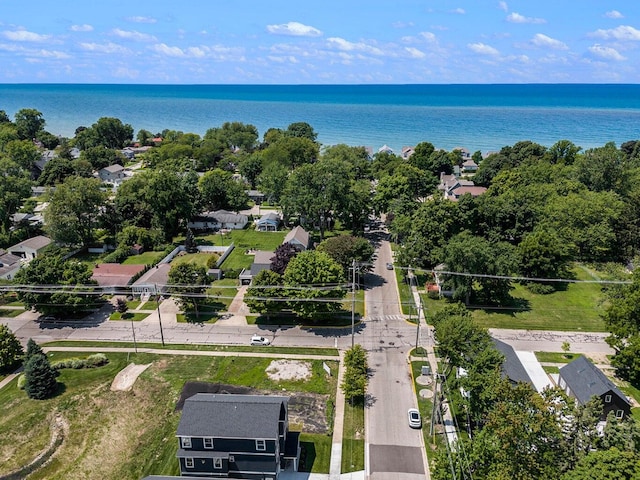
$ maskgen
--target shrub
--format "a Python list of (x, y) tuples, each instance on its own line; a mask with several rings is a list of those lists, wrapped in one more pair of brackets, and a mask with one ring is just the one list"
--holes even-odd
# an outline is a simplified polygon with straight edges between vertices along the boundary
[(207, 268), (210, 269), (216, 268), (216, 264), (220, 257), (217, 253), (211, 253), (208, 259), (207, 260)]
[(239, 269), (226, 269), (223, 271), (225, 279), (226, 278), (233, 279), (238, 279), (241, 272), (241, 270)]
[(90, 355), (86, 360), (86, 364), (87, 363), (89, 367), (97, 367), (101, 366), (106, 365), (109, 361), (105, 354), (101, 353), (97, 353), (97, 354)]
[(103, 263), (121, 263), (129, 257), (130, 253), (129, 249), (117, 248), (117, 249), (103, 258)]
[(48, 398), (55, 394), (57, 387), (56, 375), (49, 362), (46, 356), (42, 354), (36, 354), (29, 359), (25, 366), (25, 390), (29, 398), (38, 400)]
[(55, 371), (67, 368), (74, 369), (93, 368), (102, 366), (108, 363), (108, 359), (105, 354), (100, 353), (91, 355), (85, 359), (75, 357), (62, 360), (53, 363), (52, 367)]
[(25, 390), (26, 378), (24, 374), (22, 374), (18, 376), (17, 385), (17, 387), (21, 390)]

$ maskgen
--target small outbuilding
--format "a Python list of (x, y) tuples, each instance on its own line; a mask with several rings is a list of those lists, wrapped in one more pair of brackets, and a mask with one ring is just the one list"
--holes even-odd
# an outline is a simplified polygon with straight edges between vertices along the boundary
[(277, 231), (281, 221), (280, 216), (276, 213), (270, 212), (263, 215), (260, 219), (256, 221), (256, 230), (261, 231)]

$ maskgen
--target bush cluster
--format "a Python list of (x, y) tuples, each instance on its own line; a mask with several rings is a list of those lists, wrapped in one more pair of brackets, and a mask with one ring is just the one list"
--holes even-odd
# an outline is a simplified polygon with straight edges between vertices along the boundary
[(67, 368), (75, 369), (92, 368), (103, 366), (108, 363), (108, 359), (105, 354), (98, 353), (89, 356), (85, 359), (77, 358), (69, 358), (55, 362), (51, 365), (54, 370), (59, 370)]
[(103, 259), (103, 263), (120, 263), (127, 259), (130, 255), (130, 250), (127, 248), (118, 248), (107, 255)]

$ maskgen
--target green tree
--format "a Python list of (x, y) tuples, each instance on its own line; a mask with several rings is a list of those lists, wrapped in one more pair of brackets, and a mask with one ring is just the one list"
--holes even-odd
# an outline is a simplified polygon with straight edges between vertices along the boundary
[(154, 136), (150, 131), (144, 129), (140, 129), (137, 134), (136, 136), (136, 140), (138, 141), (141, 146), (145, 146), (151, 144), (151, 140), (155, 137)]
[(35, 109), (20, 109), (15, 115), (14, 121), (18, 135), (21, 140), (33, 140), (44, 127), (46, 123), (42, 113)]
[(92, 178), (70, 177), (57, 187), (51, 198), (50, 204), (45, 212), (46, 229), (55, 241), (65, 244), (87, 246), (93, 241), (95, 228), (97, 227), (100, 209), (104, 207), (106, 200), (106, 195), (101, 189), (101, 181)]
[(279, 202), (285, 187), (289, 173), (288, 171), (275, 162), (266, 166), (258, 177), (257, 180), (257, 184), (261, 191), (266, 195), (268, 203), (274, 204)]
[(341, 300), (346, 295), (346, 291), (342, 284), (344, 280), (344, 273), (340, 265), (323, 252), (311, 251), (306, 251), (300, 253), (289, 262), (284, 274), (284, 286), (289, 287), (288, 296), (292, 299), (288, 305), (296, 314), (305, 319), (312, 319), (318, 321), (324, 314), (335, 313), (341, 309)]
[(453, 275), (451, 280), (454, 287), (454, 298), (464, 300), (468, 305), (472, 298), (491, 304), (500, 304), (507, 303), (510, 299), (509, 293), (512, 288), (511, 282), (508, 278), (515, 270), (513, 247), (503, 242), (492, 243), (482, 237), (474, 236), (465, 231), (453, 237), (444, 248), (444, 255), (443, 259), (449, 271), (456, 272), (461, 275)]
[(282, 285), (283, 281), (282, 275), (273, 270), (261, 270), (252, 280), (252, 284), (247, 290), (244, 301), (252, 312), (257, 312), (264, 315), (269, 319), (274, 314), (281, 312), (286, 306), (286, 293), (283, 289)]
[(312, 141), (316, 142), (317, 135), (312, 126), (305, 122), (296, 122), (289, 125), (284, 133), (286, 135), (291, 137), (306, 138)]
[[(20, 285), (47, 285), (53, 290), (58, 290), (51, 292), (44, 292), (39, 289), (18, 292), (18, 297), (28, 309), (32, 308), (43, 314), (74, 315), (92, 308), (95, 304), (94, 296), (86, 293), (87, 286), (98, 285), (91, 277), (92, 273), (87, 264), (73, 260), (63, 260), (61, 256), (56, 254), (50, 254), (36, 257), (28, 265), (17, 272), (13, 282)], [(55, 289), (52, 287), (65, 287)]]
[(603, 147), (595, 148), (586, 150), (583, 155), (577, 157), (575, 161), (575, 174), (577, 179), (584, 184), (592, 191), (614, 191), (620, 193), (626, 192), (627, 186), (625, 181), (628, 174), (628, 169), (625, 160), (624, 154), (616, 147), (614, 143), (608, 143)]
[[(540, 279), (567, 278), (569, 270), (569, 266), (572, 259), (571, 249), (552, 231), (540, 228), (525, 236), (516, 250), (520, 272), (523, 276)], [(535, 282), (527, 285), (531, 286), (536, 285), (549, 287), (545, 290), (538, 289), (534, 291), (541, 293), (553, 291), (558, 284), (553, 282), (541, 283)]]
[[(343, 271), (348, 272), (352, 265), (353, 259), (358, 263), (371, 263), (375, 251), (372, 245), (365, 238), (348, 235), (340, 235), (323, 240), (315, 250), (325, 252), (343, 268)], [(366, 271), (370, 269), (364, 265), (361, 271)]]
[(195, 310), (197, 319), (199, 316), (199, 305), (201, 304), (203, 294), (210, 283), (204, 266), (188, 263), (179, 263), (171, 267), (169, 274), (170, 293), (176, 295), (184, 311)]
[(102, 145), (88, 148), (82, 151), (80, 158), (89, 162), (94, 170), (99, 170), (108, 166), (116, 164), (121, 165), (125, 164), (126, 159), (120, 151), (112, 148), (107, 148)]
[(366, 148), (361, 146), (357, 147), (349, 146), (345, 144), (338, 144), (325, 147), (322, 152), (322, 158), (326, 160), (330, 159), (343, 161), (350, 165), (351, 172), (355, 180), (372, 180), (371, 163)]
[(30, 171), (34, 168), (35, 162), (39, 160), (41, 155), (39, 149), (29, 140), (21, 140), (17, 141), (10, 141), (5, 147), (5, 153), (7, 157), (19, 165), (25, 170)]
[(111, 117), (102, 117), (89, 128), (83, 129), (76, 134), (75, 141), (77, 146), (82, 150), (93, 147), (101, 146), (110, 149), (121, 149), (131, 142), (133, 138), (133, 128), (128, 124), (123, 124), (121, 120)]
[(227, 149), (231, 150), (235, 148), (239, 148), (250, 153), (255, 148), (258, 137), (259, 137), (257, 128), (252, 125), (239, 122), (225, 122), (222, 127), (209, 129), (205, 134), (204, 140), (215, 140), (224, 144)]
[(277, 247), (271, 260), (272, 261), (270, 270), (279, 274), (279, 275), (283, 275), (291, 259), (295, 257), (299, 252), (299, 251), (296, 247), (289, 243), (284, 243)]
[(634, 480), (640, 478), (640, 460), (634, 452), (625, 451), (621, 451), (616, 448), (612, 448), (607, 450), (600, 450), (591, 452), (580, 460), (574, 468), (562, 476), (560, 480), (582, 480), (586, 479), (597, 480)]
[(258, 178), (263, 169), (262, 159), (257, 155), (255, 154), (246, 157), (240, 161), (238, 165), (238, 169), (239, 173), (243, 176), (250, 185), (252, 189), (256, 188)]
[(25, 381), (25, 390), (29, 398), (34, 399), (41, 400), (49, 398), (55, 394), (57, 390), (57, 384), (55, 371), (52, 368), (46, 356), (42, 354), (36, 354), (27, 361), (24, 368)]
[(265, 166), (276, 163), (288, 170), (291, 170), (302, 165), (314, 162), (319, 156), (319, 147), (317, 143), (305, 137), (299, 137), (283, 136), (262, 151), (262, 158)]
[(44, 352), (40, 346), (31, 338), (30, 338), (27, 343), (27, 349), (24, 356), (23, 363), (27, 364), (26, 363), (29, 359), (35, 355), (40, 354), (44, 355)]
[(13, 332), (5, 324), (0, 324), (0, 371), (4, 371), (16, 365), (20, 360), (24, 352), (21, 344)]
[(17, 213), (25, 199), (31, 196), (31, 187), (32, 183), (29, 179), (29, 175), (27, 171), (14, 162), (5, 158), (0, 157), (0, 169), (3, 173), (0, 177), (0, 223), (3, 234), (9, 234), (12, 223), (12, 216)]
[(345, 352), (344, 361), (345, 370), (343, 380), (341, 387), (346, 399), (353, 404), (357, 401), (364, 402), (366, 388), (368, 381), (368, 366), (367, 353), (361, 345), (357, 344)]

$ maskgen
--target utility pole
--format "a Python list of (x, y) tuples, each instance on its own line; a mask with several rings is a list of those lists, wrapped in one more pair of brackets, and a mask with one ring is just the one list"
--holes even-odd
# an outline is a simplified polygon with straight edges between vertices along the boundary
[(135, 353), (138, 353), (137, 348), (137, 344), (136, 339), (134, 326), (133, 321), (133, 315), (131, 318), (131, 325), (133, 337), (134, 347)]
[(416, 354), (419, 345), (420, 325), (420, 320), (423, 313), (422, 306), (422, 299), (419, 295), (419, 303), (417, 317), (417, 323), (416, 342), (416, 347), (415, 345)]
[(352, 261), (352, 300), (351, 333), (351, 348), (354, 348), (355, 312), (355, 290), (356, 268), (356, 262), (355, 257)]

